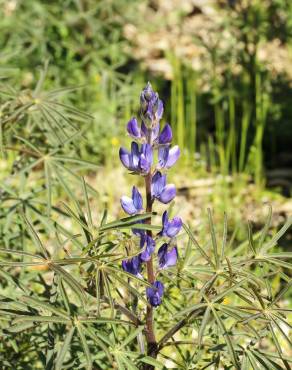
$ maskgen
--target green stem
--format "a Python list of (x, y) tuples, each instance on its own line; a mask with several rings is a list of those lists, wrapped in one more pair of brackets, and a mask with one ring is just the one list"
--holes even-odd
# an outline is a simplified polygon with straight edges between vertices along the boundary
[[(153, 308), (151, 305), (147, 305), (146, 314), (146, 330), (147, 350), (147, 354), (155, 359), (157, 355), (157, 343), (155, 335), (154, 323), (153, 316)], [(151, 169), (145, 178), (146, 200), (146, 212), (152, 212), (152, 199), (151, 192), (152, 174)], [(153, 264), (153, 260), (152, 255), (150, 259), (146, 264), (147, 270), (147, 279), (150, 284), (153, 284), (155, 281), (155, 274)], [(151, 146), (151, 132), (149, 132), (147, 141)], [(155, 368), (150, 365), (146, 365), (145, 370), (151, 370)], [(147, 229), (147, 235), (152, 237), (152, 231)], [(146, 224), (151, 224), (151, 219), (146, 219)]]

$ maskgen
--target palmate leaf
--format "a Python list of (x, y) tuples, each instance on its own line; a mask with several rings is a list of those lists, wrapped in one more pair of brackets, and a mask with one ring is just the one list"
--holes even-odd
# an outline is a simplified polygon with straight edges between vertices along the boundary
[(79, 88), (81, 86), (54, 90), (47, 92), (43, 90), (44, 82), (47, 71), (47, 66), (45, 65), (43, 72), (42, 72), (34, 90), (32, 91), (15, 91), (7, 86), (5, 90), (2, 93), (8, 92), (10, 98), (5, 108), (5, 123), (13, 124), (21, 116), (30, 117), (41, 129), (45, 128), (48, 132), (47, 137), (54, 135), (61, 143), (62, 141), (59, 133), (66, 135), (66, 131), (76, 131), (76, 127), (73, 125), (72, 120), (76, 122), (84, 122), (93, 119), (90, 115), (59, 101), (60, 97), (66, 93)]

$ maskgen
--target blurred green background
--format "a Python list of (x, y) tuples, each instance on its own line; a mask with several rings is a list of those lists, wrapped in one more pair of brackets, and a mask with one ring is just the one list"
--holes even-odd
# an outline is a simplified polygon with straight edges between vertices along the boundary
[(78, 123), (81, 128), (88, 124), (85, 133), (75, 149), (81, 157), (101, 165), (100, 170), (92, 174), (92, 183), (97, 184), (101, 195), (101, 203), (106, 204), (114, 211), (118, 200), (112, 178), (118, 178), (121, 185), (126, 181), (118, 166), (118, 147), (125, 142), (125, 125), (131, 116), (137, 114), (139, 91), (149, 79), (166, 104), (165, 120), (171, 123), (175, 133), (175, 141), (184, 149), (179, 170), (175, 175), (182, 196), (192, 202), (192, 209), (185, 211), (188, 218), (200, 217), (200, 210), (210, 204), (214, 209), (229, 210), (239, 220), (241, 216), (261, 220), (264, 203), (272, 203), (280, 219), (291, 213), (292, 155), (291, 147), (292, 133), (292, 3), (288, 0), (155, 0), (151, 1), (137, 0), (52, 0), (48, 1), (30, 0), (0, 0), (0, 80), (2, 86), (9, 84), (17, 96), (33, 90), (47, 62), (48, 66), (43, 88), (47, 91), (68, 87), (73, 87), (63, 98), (65, 102), (91, 115), (94, 119)]

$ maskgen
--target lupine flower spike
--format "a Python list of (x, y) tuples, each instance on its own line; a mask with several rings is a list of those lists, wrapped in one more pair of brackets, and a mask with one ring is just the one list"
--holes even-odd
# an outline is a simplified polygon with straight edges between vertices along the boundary
[[(142, 91), (140, 96), (141, 112), (141, 124), (135, 117), (131, 118), (127, 125), (127, 131), (132, 140), (131, 151), (121, 147), (119, 153), (122, 164), (130, 171), (145, 178), (146, 194), (146, 209), (151, 212), (153, 203), (157, 200), (166, 205), (176, 197), (176, 189), (174, 184), (167, 184), (167, 177), (165, 172), (175, 164), (181, 154), (178, 146), (170, 147), (173, 136), (170, 124), (166, 123), (160, 131), (160, 121), (164, 112), (163, 104), (157, 93), (153, 91), (150, 82)], [(152, 273), (146, 277), (152, 286), (146, 289), (146, 295), (149, 302), (154, 308), (161, 304), (164, 291), (164, 284), (156, 279), (156, 271), (176, 265), (178, 258), (178, 250), (175, 239), (182, 226), (182, 221), (178, 216), (169, 221), (168, 211), (164, 211), (162, 218), (162, 230), (153, 238), (151, 232), (136, 228), (131, 229), (139, 239), (140, 254), (122, 262), (122, 268), (127, 272), (143, 279), (143, 264), (150, 264)], [(137, 215), (143, 211), (143, 200), (138, 188), (134, 186), (132, 190), (132, 197), (122, 196), (121, 205), (124, 211), (129, 215)], [(157, 254), (157, 267), (153, 267), (153, 259), (155, 255), (155, 248), (161, 237), (169, 239), (159, 247)], [(153, 165), (154, 151), (158, 151), (158, 163)], [(140, 221), (136, 225), (143, 223), (147, 221)]]

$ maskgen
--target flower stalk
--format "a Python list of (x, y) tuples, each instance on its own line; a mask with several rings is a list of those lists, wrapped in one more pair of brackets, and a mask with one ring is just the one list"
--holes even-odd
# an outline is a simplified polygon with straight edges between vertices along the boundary
[[(153, 356), (156, 350), (157, 346), (155, 335), (154, 323), (153, 316), (153, 308), (151, 305), (147, 305), (146, 314), (146, 336), (148, 347), (148, 355)], [(152, 213), (152, 203), (151, 188), (152, 176), (150, 171), (149, 173), (145, 178), (146, 200), (146, 213)], [(153, 255), (150, 259), (146, 264), (147, 272), (147, 280), (152, 286), (155, 281), (155, 276), (153, 262)], [(152, 238), (152, 231), (147, 229), (147, 235)], [(146, 223), (151, 224), (151, 218), (146, 220)]]
[[(140, 94), (141, 113), (141, 125), (139, 126), (137, 119), (133, 118), (128, 122), (127, 127), (128, 134), (133, 138), (130, 151), (124, 148), (120, 148), (120, 159), (122, 163), (131, 173), (144, 177), (146, 204), (146, 212), (151, 214), (154, 201), (158, 201), (164, 204), (168, 204), (175, 198), (176, 190), (174, 184), (167, 184), (166, 171), (175, 164), (179, 157), (180, 153), (178, 146), (170, 147), (172, 136), (171, 126), (167, 123), (160, 132), (160, 123), (163, 113), (163, 104), (152, 88), (149, 82)], [(122, 261), (122, 269), (142, 279), (143, 275), (143, 266), (146, 265), (146, 278), (150, 286), (145, 290), (148, 301), (146, 309), (145, 324), (145, 333), (147, 344), (147, 355), (156, 358), (158, 351), (158, 344), (156, 338), (154, 324), (154, 308), (161, 305), (165, 289), (161, 281), (156, 280), (158, 271), (175, 265), (178, 258), (176, 242), (176, 237), (182, 226), (182, 221), (178, 216), (169, 221), (168, 211), (164, 211), (162, 218), (162, 230), (153, 237), (153, 231), (136, 228), (131, 231), (140, 239), (141, 253), (129, 259)], [(121, 205), (124, 211), (130, 215), (135, 215), (143, 212), (143, 198), (138, 189), (134, 185), (131, 197), (125, 196), (121, 197)], [(155, 150), (158, 154), (158, 163), (153, 165)], [(142, 222), (147, 225), (151, 225), (151, 217)], [(153, 369), (153, 365), (145, 365), (145, 369)], [(158, 243), (162, 243), (156, 254), (155, 251)]]

